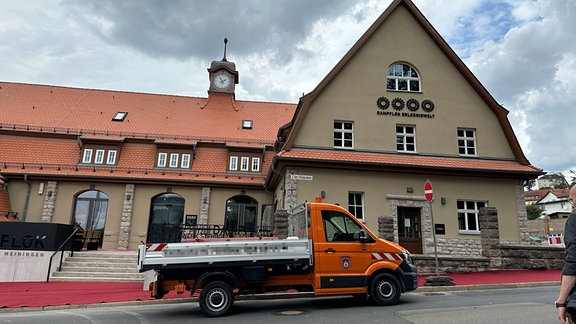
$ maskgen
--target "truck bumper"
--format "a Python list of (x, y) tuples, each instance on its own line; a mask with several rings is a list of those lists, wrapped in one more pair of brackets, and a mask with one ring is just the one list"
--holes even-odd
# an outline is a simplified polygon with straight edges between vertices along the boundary
[(415, 265), (404, 262), (402, 266), (398, 269), (401, 269), (404, 286), (405, 291), (412, 291), (417, 289), (418, 285), (418, 274), (417, 269)]

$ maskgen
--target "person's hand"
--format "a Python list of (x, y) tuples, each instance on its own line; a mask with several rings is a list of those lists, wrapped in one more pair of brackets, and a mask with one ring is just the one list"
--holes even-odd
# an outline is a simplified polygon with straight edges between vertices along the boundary
[(559, 307), (558, 310), (558, 318), (562, 324), (574, 324), (573, 320), (570, 314), (566, 311), (566, 307)]

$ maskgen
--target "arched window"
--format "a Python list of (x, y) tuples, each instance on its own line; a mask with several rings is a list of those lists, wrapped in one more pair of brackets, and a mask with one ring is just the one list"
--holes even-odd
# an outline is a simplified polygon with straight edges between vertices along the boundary
[(231, 198), (226, 201), (225, 228), (226, 231), (231, 231), (254, 232), (256, 231), (258, 207), (258, 201), (248, 196), (243, 195), (239, 195)]
[(395, 91), (404, 91), (417, 92), (421, 91), (420, 78), (418, 73), (415, 68), (407, 64), (403, 63), (398, 63), (390, 66), (387, 71), (387, 89)]
[(86, 191), (77, 196), (75, 200), (75, 205), (73, 218), (73, 222), (79, 226), (85, 231), (104, 231), (107, 213), (108, 202), (109, 198), (106, 194), (96, 190), (89, 190), (91, 191)]
[(179, 195), (174, 193), (164, 193), (152, 199), (151, 214), (150, 213), (147, 241), (148, 243), (167, 242), (181, 242), (181, 226), (183, 222), (185, 199)]

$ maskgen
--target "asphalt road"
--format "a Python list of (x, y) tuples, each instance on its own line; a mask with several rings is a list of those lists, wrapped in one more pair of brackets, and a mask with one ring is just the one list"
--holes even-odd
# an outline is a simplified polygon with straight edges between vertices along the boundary
[(313, 323), (317, 324), (330, 323), (360, 323), (421, 324), (440, 323), (444, 324), (481, 323), (529, 324), (556, 323), (556, 311), (553, 304), (558, 292), (558, 287), (536, 287), (531, 288), (409, 293), (403, 295), (398, 305), (387, 307), (379, 307), (364, 303), (352, 297), (309, 298), (281, 300), (246, 300), (236, 302), (232, 314), (226, 317), (209, 319), (203, 316), (197, 303), (177, 303), (130, 306), (92, 306), (88, 308), (66, 308), (46, 311), (30, 312), (0, 313), (0, 323), (124, 323), (182, 323), (186, 322), (217, 323)]

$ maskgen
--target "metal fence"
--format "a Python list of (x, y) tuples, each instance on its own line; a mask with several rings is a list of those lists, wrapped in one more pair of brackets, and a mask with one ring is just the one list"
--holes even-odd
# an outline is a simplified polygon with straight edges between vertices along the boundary
[(273, 227), (269, 226), (263, 226), (257, 227), (251, 226), (246, 228), (238, 227), (228, 228), (222, 225), (202, 224), (196, 225), (181, 225), (180, 229), (181, 231), (181, 239), (208, 238), (223, 238), (246, 237), (271, 237)]

